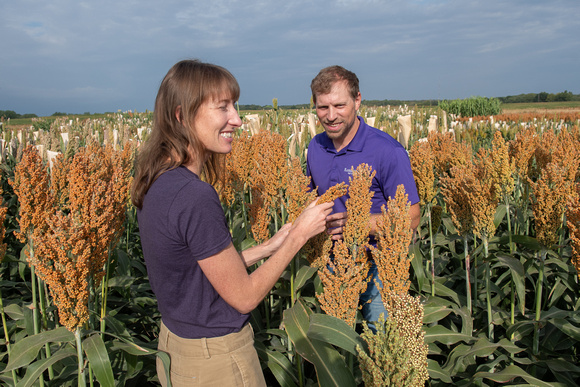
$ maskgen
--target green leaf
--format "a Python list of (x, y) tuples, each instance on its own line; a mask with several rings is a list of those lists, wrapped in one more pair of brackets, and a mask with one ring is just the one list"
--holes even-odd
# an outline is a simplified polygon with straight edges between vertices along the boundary
[(451, 384), (452, 380), (449, 376), (448, 372), (443, 371), (437, 361), (431, 359), (427, 359), (429, 377), (432, 379), (438, 379), (444, 382), (444, 383)]
[(309, 325), (309, 318), (312, 313), (312, 311), (306, 307), (300, 298), (292, 308), (287, 309), (283, 313), (283, 320), (290, 339), (294, 344), (297, 352), (305, 359), (312, 363), (316, 369), (319, 385), (324, 386), (337, 386), (339, 387), (356, 386), (353, 375), (346, 366), (339, 352), (330, 345), (324, 342), (308, 338), (307, 334)]
[(496, 255), (497, 261), (493, 268), (502, 266), (508, 268), (513, 282), (515, 287), (516, 293), (518, 300), (518, 304), (521, 315), (525, 313), (525, 272), (523, 264), (518, 259), (502, 254)]
[(490, 342), (487, 338), (482, 338), (477, 341), (465, 355), (465, 356), (474, 355), (478, 357), (486, 357), (494, 353), (499, 346), (512, 354), (521, 352), (525, 350), (525, 348), (520, 348), (505, 338), (501, 339), (499, 343), (494, 343)]
[(156, 354), (162, 361), (163, 366), (166, 377), (167, 385), (168, 387), (172, 387), (172, 385), (170, 377), (170, 358), (169, 354), (163, 351), (158, 351)]
[(426, 280), (425, 271), (423, 264), (423, 257), (422, 252), (420, 248), (420, 243), (422, 242), (417, 242), (411, 246), (410, 251), (413, 255), (411, 262), (416, 279), (417, 279), (418, 289), (423, 289)]
[(4, 308), (5, 313), (12, 319), (15, 320), (20, 320), (24, 319), (24, 314), (23, 309), (21, 305), (13, 304), (9, 305)]
[(83, 348), (86, 354), (90, 364), (95, 373), (95, 375), (100, 384), (106, 386), (114, 386), (114, 378), (110, 360), (104, 343), (102, 337), (98, 334), (94, 334), (87, 337), (82, 343)]
[(51, 366), (68, 357), (76, 357), (77, 355), (76, 350), (71, 347), (65, 347), (53, 354), (48, 358), (43, 359), (35, 362), (31, 364), (27, 367), (25, 376), (17, 383), (16, 387), (29, 387), (34, 385), (38, 380), (41, 374), (45, 371)]
[(317, 271), (317, 269), (313, 267), (307, 266), (302, 266), (298, 271), (296, 274), (294, 286), (296, 291), (300, 290), (304, 285)]
[(456, 292), (442, 284), (436, 281), (435, 284), (435, 292), (438, 296), (451, 298), (457, 305), (461, 305), (457, 292)]
[(507, 208), (505, 204), (499, 204), (496, 211), (494, 218), (494, 223), (495, 227), (498, 227), (501, 223), (507, 212)]
[(572, 372), (580, 375), (580, 367), (577, 365), (563, 359), (551, 359), (549, 360), (543, 360), (546, 364), (552, 371), (554, 373)]
[(517, 366), (513, 365), (510, 365), (501, 371), (492, 373), (490, 372), (478, 372), (474, 374), (472, 379), (480, 379), (478, 378), (489, 379), (498, 382), (503, 383), (508, 382), (518, 377), (520, 377), (530, 384), (539, 387), (556, 387), (563, 386), (563, 384), (554, 382), (544, 382), (532, 376)]
[(112, 351), (121, 350), (131, 355), (138, 356), (154, 355), (159, 351), (150, 349), (139, 346), (133, 343), (128, 343), (120, 341), (114, 341), (110, 349)]
[(135, 282), (136, 278), (131, 276), (116, 276), (111, 278), (110, 278), (108, 282), (108, 286), (111, 288), (115, 287), (119, 287), (123, 288), (127, 287), (131, 285)]
[(287, 386), (292, 387), (298, 385), (298, 380), (294, 373), (294, 369), (291, 362), (289, 360), (285, 355), (279, 352), (271, 350), (265, 346), (262, 342), (256, 341), (255, 346), (259, 356), (267, 365), (281, 386)]
[(469, 343), (475, 340), (475, 338), (469, 335), (464, 334), (452, 331), (445, 327), (437, 325), (430, 327), (425, 328), (425, 343), (438, 342), (447, 345), (454, 344), (461, 341)]
[(329, 315), (319, 314), (312, 314), (310, 317), (310, 324), (308, 332), (308, 337), (312, 339), (323, 341), (343, 349), (357, 356), (356, 346), (359, 346), (367, 352), (367, 344), (353, 328), (340, 319)]
[(4, 371), (9, 371), (13, 369), (17, 369), (28, 365), (35, 360), (39, 351), (46, 343), (53, 342), (70, 342), (74, 341), (74, 334), (68, 331), (65, 327), (61, 327), (53, 330), (41, 332), (41, 333), (23, 338), (13, 345), (8, 364)]
[(446, 306), (439, 306), (435, 307), (424, 307), (424, 313), (423, 324), (430, 324), (434, 322), (440, 321), (453, 311)]
[(572, 324), (564, 319), (559, 318), (556, 318), (548, 320), (561, 331), (568, 336), (573, 339), (580, 342), (580, 328)]
[[(523, 235), (512, 235), (512, 241), (521, 245), (531, 250), (535, 251), (539, 251), (543, 248), (536, 238), (531, 237)], [(509, 245), (509, 237), (501, 237), (499, 243), (503, 245)]]

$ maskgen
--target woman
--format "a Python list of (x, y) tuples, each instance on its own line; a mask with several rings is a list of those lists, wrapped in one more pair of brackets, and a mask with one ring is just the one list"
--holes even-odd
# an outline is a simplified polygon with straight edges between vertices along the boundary
[[(253, 343), (253, 333), (248, 322), (249, 314), (268, 293), (294, 256), (309, 238), (325, 230), (325, 218), (331, 211), (332, 203), (309, 206), (292, 225), (286, 225), (266, 243), (238, 253), (234, 247), (217, 193), (211, 184), (217, 182), (223, 169), (223, 156), (230, 152), (234, 130), (242, 124), (234, 105), (239, 96), (239, 86), (234, 77), (224, 68), (194, 60), (184, 60), (173, 66), (162, 81), (155, 103), (153, 130), (139, 156), (132, 191), (132, 201), (137, 208), (142, 245), (150, 282), (157, 299), (162, 318), (158, 348), (171, 356), (171, 381), (173, 385), (266, 386)], [(249, 275), (246, 267), (268, 256), (267, 261)], [(157, 362), (159, 379), (164, 386), (166, 378), (159, 358)]]

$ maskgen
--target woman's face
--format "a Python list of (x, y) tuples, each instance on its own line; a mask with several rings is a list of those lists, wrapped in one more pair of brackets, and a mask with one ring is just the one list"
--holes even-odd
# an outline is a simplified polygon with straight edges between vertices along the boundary
[(198, 138), (206, 151), (206, 156), (212, 153), (225, 154), (229, 153), (232, 148), (231, 144), (233, 140), (235, 129), (241, 126), (242, 122), (234, 105), (235, 101), (226, 98), (224, 99), (210, 99), (201, 105), (196, 115), (194, 122), (194, 126)]

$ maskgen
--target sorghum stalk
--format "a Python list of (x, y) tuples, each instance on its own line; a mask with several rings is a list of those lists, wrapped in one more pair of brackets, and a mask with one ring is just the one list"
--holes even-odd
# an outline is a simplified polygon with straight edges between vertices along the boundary
[[(473, 292), (473, 300), (477, 308), (478, 294), (478, 262), (478, 258), (477, 260), (478, 254), (474, 254), (474, 272), (473, 279), (474, 277)], [(475, 237), (474, 236), (473, 247), (473, 251), (475, 252), (477, 248), (477, 242)]]
[[(31, 275), (31, 286), (32, 298), (33, 320), (33, 328), (34, 334), (40, 333), (39, 320), (38, 310), (39, 306), (38, 300), (37, 287), (38, 282), (34, 265), (30, 265)], [(31, 260), (34, 256), (34, 250), (31, 237), (29, 240), (29, 249)], [(44, 385), (44, 378), (41, 374), (39, 378), (39, 383), (41, 387)], [(49, 345), (48, 343), (45, 345)]]
[[(40, 278), (37, 278), (38, 282), (39, 303), (42, 313), (42, 328), (47, 329), (48, 322), (47, 319), (46, 296), (45, 290), (43, 282)], [(45, 343), (45, 353), (48, 359), (51, 357), (50, 343)], [(49, 380), (52, 380), (54, 377), (54, 371), (52, 365), (48, 367)]]
[(541, 312), (542, 304), (541, 306), (543, 286), (544, 268), (544, 263), (547, 252), (546, 248), (541, 251), (538, 255), (539, 261), (539, 266), (537, 283), (536, 287), (535, 312), (535, 322), (533, 346), (533, 354), (538, 356), (539, 350), (539, 336), (540, 326), (539, 322), (541, 317)]
[[(507, 220), (510, 251), (510, 255), (513, 256), (515, 252), (516, 247), (512, 240), (512, 233), (511, 218), (509, 200), (507, 196), (504, 196), (506, 206), (506, 210)], [(512, 325), (515, 324), (515, 289), (513, 277), (510, 280), (510, 322)], [(514, 336), (512, 332), (512, 340)]]
[[(5, 339), (6, 343), (7, 351), (9, 358), (11, 355), (11, 349), (10, 344), (9, 335), (6, 318), (3, 304), (3, 300), (1, 292), (1, 288), (0, 290), (0, 313), (2, 321)], [(15, 385), (16, 385), (18, 380), (17, 379), (16, 371), (14, 368), (12, 371), (12, 376), (14, 384)]]
[(493, 342), (494, 331), (493, 322), (492, 310), (491, 299), (490, 279), (491, 275), (491, 264), (488, 260), (488, 245), (487, 234), (483, 232), (482, 239), (483, 237), (484, 253), (484, 259), (486, 263), (486, 271), (485, 275), (486, 283), (486, 299), (487, 307), (488, 329), (488, 338), (490, 342)]
[(468, 243), (467, 236), (464, 236), (463, 239), (464, 243), (465, 265), (466, 287), (466, 291), (467, 307), (469, 311), (469, 312), (471, 316), (472, 310), (471, 287), (470, 278), (470, 257), (468, 251)]
[(81, 327), (77, 326), (75, 332), (75, 338), (77, 350), (78, 364), (78, 386), (83, 387), (86, 385), (86, 381), (84, 367), (84, 361), (82, 345), (81, 336)]
[(111, 248), (109, 248), (107, 260), (105, 264), (105, 275), (103, 280), (101, 284), (101, 302), (100, 325), (100, 330), (103, 334), (105, 332), (106, 324), (105, 318), (106, 316), (106, 308), (108, 296), (108, 286), (110, 274), (111, 249)]
[[(35, 266), (30, 264), (31, 276), (31, 285), (32, 299), (33, 321), (33, 329), (35, 334), (38, 334), (40, 331), (39, 325), (38, 308), (37, 285), (38, 282), (36, 278)], [(33, 259), (34, 255), (34, 250), (32, 240), (33, 239), (29, 238), (29, 248), (30, 258)]]
[(432, 216), (431, 208), (432, 210), (432, 205), (430, 202), (427, 207), (429, 224), (430, 251), (431, 273), (431, 295), (435, 297), (435, 279), (434, 258), (434, 246), (433, 237), (432, 220)]

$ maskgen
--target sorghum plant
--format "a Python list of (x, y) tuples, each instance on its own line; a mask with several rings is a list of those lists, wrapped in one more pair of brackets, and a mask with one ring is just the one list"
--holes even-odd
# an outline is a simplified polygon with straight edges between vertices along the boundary
[(332, 249), (332, 256), (328, 258), (327, 263), (319, 268), (319, 275), (324, 287), (323, 293), (317, 295), (321, 308), (328, 314), (339, 318), (354, 328), (360, 295), (367, 286), (368, 262), (367, 251), (370, 247), (368, 243), (368, 237), (370, 230), (370, 212), (372, 193), (369, 189), (371, 185), (375, 172), (371, 171), (371, 167), (365, 164), (360, 164), (354, 171), (349, 183), (349, 197), (346, 203), (348, 219), (343, 231), (343, 239), (336, 242)]

